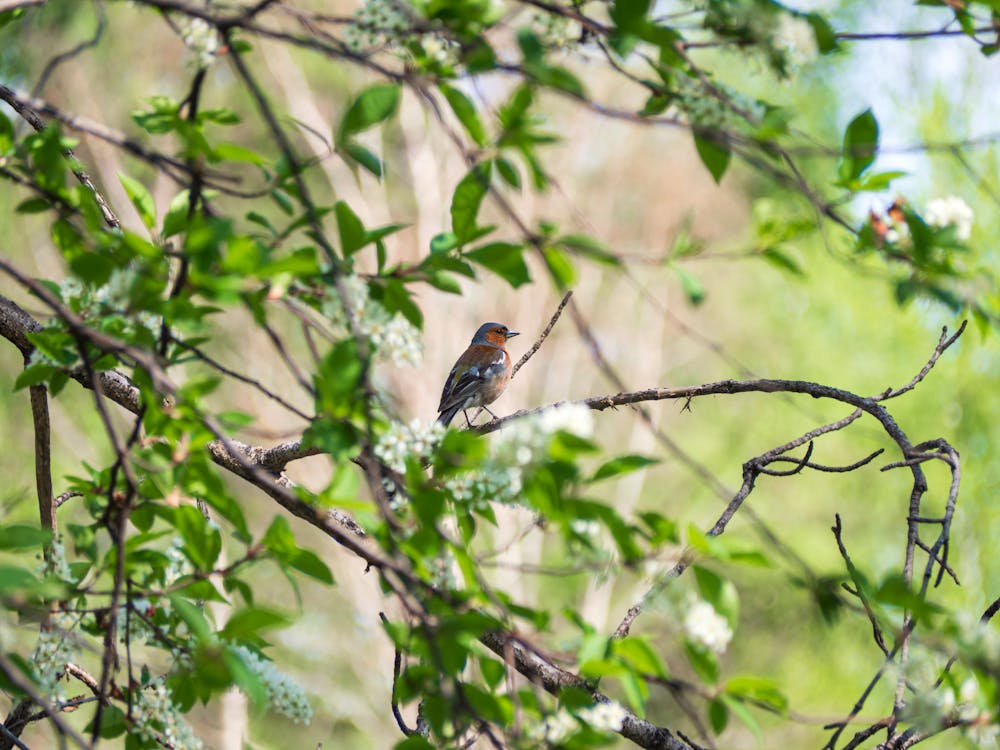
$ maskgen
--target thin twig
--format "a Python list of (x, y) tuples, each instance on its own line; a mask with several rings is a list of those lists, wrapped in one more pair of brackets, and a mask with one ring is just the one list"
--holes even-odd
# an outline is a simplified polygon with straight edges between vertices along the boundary
[(521, 358), (513, 367), (511, 373), (511, 379), (515, 376), (518, 371), (538, 350), (551, 331), (561, 315), (563, 310), (572, 297), (573, 291), (568, 291), (563, 297), (559, 305), (547, 325), (543, 330), (533, 345)]

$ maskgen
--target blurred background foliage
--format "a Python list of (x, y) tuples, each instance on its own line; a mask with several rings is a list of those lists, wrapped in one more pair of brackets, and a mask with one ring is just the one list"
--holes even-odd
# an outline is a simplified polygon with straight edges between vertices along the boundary
[[(719, 184), (707, 172), (687, 130), (608, 118), (559, 93), (544, 92), (536, 105), (555, 141), (538, 152), (552, 181), (546, 191), (508, 191), (520, 216), (598, 238), (622, 265), (575, 258), (574, 300), (628, 390), (762, 376), (811, 380), (869, 395), (906, 383), (927, 360), (943, 325), (953, 330), (971, 310), (921, 292), (900, 301), (896, 289), (910, 272), (874, 251), (858, 253), (854, 236), (824, 219), (798, 194), (735, 158)], [(877, 171), (905, 170), (886, 190), (851, 194), (838, 210), (858, 229), (901, 197), (920, 212), (934, 198), (957, 194), (975, 216), (963, 263), (995, 272), (998, 205), (996, 61), (965, 37), (841, 41), (837, 52), (796, 61), (783, 78), (759, 54), (738, 48), (704, 52), (698, 61), (731, 88), (794, 112), (794, 126), (835, 152), (803, 156), (800, 165), (810, 184), (835, 182), (840, 142), (850, 120), (870, 107), (881, 128)], [(301, 151), (317, 156), (316, 202), (347, 201), (367, 226), (407, 225), (386, 242), (392, 262), (419, 263), (435, 236), (448, 229), (452, 193), (468, 167), (412, 92), (404, 92), (398, 116), (360, 140), (385, 159), (382, 180), (330, 153), (330, 135), (356, 93), (377, 80), (369, 73), (272, 41), (256, 41), (248, 60)], [(298, 542), (320, 554), (338, 582), (334, 589), (306, 580), (297, 596), (278, 567), (259, 567), (254, 582), (266, 600), (295, 614), (292, 626), (273, 636), (281, 651), (273, 657), (306, 688), (316, 713), (308, 727), (250, 710), (251, 747), (388, 747), (400, 738), (388, 711), (394, 649), (377, 624), (384, 602), (359, 565), (312, 528), (295, 523)], [(740, 513), (724, 537), (734, 549), (762, 548), (769, 565), (706, 562), (739, 590), (739, 618), (722, 673), (771, 675), (787, 697), (794, 720), (759, 712), (764, 741), (735, 721), (718, 740), (722, 747), (820, 747), (827, 734), (821, 726), (847, 711), (881, 662), (865, 618), (850, 614), (825, 622), (795, 567), (764, 545)], [(848, 412), (846, 406), (799, 397), (752, 394), (648, 404), (654, 422), (706, 472), (700, 474), (663, 447), (629, 408), (597, 414), (598, 442), (605, 452), (640, 453), (662, 459), (654, 466), (591, 489), (626, 517), (653, 508), (684, 528), (707, 529), (723, 507), (713, 484), (736, 490), (743, 461)], [(962, 487), (949, 554), (963, 586), (944, 581), (933, 601), (976, 618), (1000, 591), (993, 536), (998, 525), (996, 440), (1000, 406), (997, 337), (987, 296), (997, 291), (976, 281), (969, 294), (987, 309), (915, 391), (890, 404), (893, 414), (915, 442), (944, 436), (962, 453)], [(817, 575), (842, 580), (845, 570), (829, 527), (839, 512), (853, 560), (875, 581), (901, 567), (909, 478), (877, 461), (854, 473), (763, 477), (748, 504)], [(191, 83), (190, 54), (177, 32), (141, 3), (100, 3), (104, 28), (99, 42), (56, 70), (40, 95), (66, 110), (138, 134), (129, 117), (154, 95), (182, 99)], [(497, 319), (524, 333), (510, 350), (518, 357), (541, 330), (561, 297), (535, 254), (524, 255), (534, 282), (516, 288), (489, 272), (461, 282), (461, 297), (423, 285), (415, 298), (424, 316), (421, 367), (380, 366), (375, 375), (403, 419), (431, 419), (447, 369), (480, 322)], [(552, 577), (515, 571), (516, 564), (564, 565), (566, 551), (533, 534), (487, 575), (524, 604), (571, 608), (597, 631), (608, 633), (649, 586), (649, 569), (592, 568)], [(615, 392), (566, 316), (494, 408), (497, 413)], [(30, 91), (50, 56), (94, 35), (98, 3), (47, 2), (0, 31), (0, 81)], [(10, 346), (0, 348), (7, 385), (0, 398), (8, 448), (0, 454), (4, 522), (34, 522), (30, 419), (25, 392), (10, 389), (21, 367), (20, 354)], [(264, 339), (244, 335), (253, 324), (247, 313), (232, 309), (210, 322), (210, 351), (308, 410), (312, 405)], [(70, 386), (52, 401), (56, 489), (85, 462), (104, 466), (113, 458), (91, 400)], [(162, 217), (177, 188), (145, 165), (83, 133), (75, 153), (133, 230), (142, 227), (116, 175), (124, 172), (147, 186)], [(796, 10), (822, 12), (837, 31), (935, 29), (949, 22), (951, 10), (894, 2), (817, 2)], [(3, 254), (27, 274), (60, 282), (67, 271), (51, 243), (47, 216), (2, 211)], [(692, 676), (681, 651), (679, 619), (694, 578), (685, 574), (632, 632), (647, 635), (676, 676)], [(223, 57), (205, 79), (204, 101), (244, 116), (225, 139), (269, 149), (268, 135)], [(246, 441), (281, 440), (302, 426), (257, 392), (234, 383), (210, 396), (213, 409), (239, 408), (257, 417)], [(595, 54), (556, 58), (577, 76), (594, 100), (635, 111), (642, 103)], [(814, 461), (847, 464), (888, 443), (879, 429), (864, 421), (818, 442)], [(246, 707), (230, 696), (188, 717), (209, 747), (230, 747), (226, 735)], [(270, 525), (274, 507), (236, 480), (227, 480), (257, 534)], [(289, 477), (311, 489), (325, 488), (335, 467), (318, 455), (289, 466)], [(490, 75), (470, 85), (486, 117), (510, 94), (510, 80)], [(645, 714), (660, 725), (683, 726), (687, 720), (666, 692), (653, 689)], [(0, 634), (5, 650), (31, 650), (38, 626), (4, 617)], [(524, 510), (504, 510), (494, 535), (503, 540), (532, 522)], [(928, 467), (931, 506), (943, 504), (948, 478), (943, 468)], [(554, 649), (578, 649), (580, 633), (561, 620), (554, 625)], [(517, 235), (487, 198), (481, 222), (499, 224), (501, 239)], [(356, 4), (316, 2), (296, 5), (349, 18)], [(511, 34), (537, 10), (509, 2)], [(5, 291), (39, 318), (47, 311), (12, 287)], [(62, 525), (83, 520), (84, 508), (70, 504), (60, 511)], [(948, 732), (925, 746), (954, 748), (967, 740)], [(303, 353), (291, 320), (281, 331)], [(888, 706), (887, 693), (869, 705)]]

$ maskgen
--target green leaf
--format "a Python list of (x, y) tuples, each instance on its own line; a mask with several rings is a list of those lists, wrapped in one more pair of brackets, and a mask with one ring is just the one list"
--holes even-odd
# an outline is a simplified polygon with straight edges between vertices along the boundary
[(0, 12), (0, 28), (2, 28), (14, 21), (22, 17), (26, 12), (26, 8), (22, 7), (20, 8), (16, 8)]
[(333, 584), (333, 577), (328, 568), (316, 554), (309, 550), (302, 549), (297, 546), (290, 526), (284, 516), (276, 516), (261, 541), (264, 546), (279, 564), (295, 569), (315, 579), (328, 584)]
[(520, 174), (515, 166), (508, 160), (499, 156), (495, 161), (499, 175), (507, 184), (517, 190), (520, 190), (522, 185)]
[(49, 210), (52, 206), (49, 201), (44, 198), (38, 197), (23, 200), (15, 209), (17, 213), (26, 214), (31, 214), (40, 213)]
[(728, 723), (729, 713), (725, 703), (720, 699), (713, 699), (710, 703), (708, 708), (710, 725), (712, 729), (717, 735), (724, 731)]
[[(124, 712), (119, 708), (112, 704), (108, 704), (101, 713), (101, 726), (98, 735), (105, 739), (111, 739), (120, 736), (126, 732), (128, 726)], [(93, 733), (93, 720), (88, 725), (86, 730), (88, 734)]]
[(576, 273), (574, 267), (565, 253), (553, 247), (544, 248), (543, 256), (550, 273), (558, 289), (565, 290), (572, 286), (576, 280)]
[(145, 185), (123, 173), (119, 172), (118, 179), (139, 215), (148, 230), (156, 226), (156, 204)]
[(213, 156), (218, 160), (248, 163), (260, 166), (267, 164), (268, 160), (261, 155), (254, 151), (238, 144), (232, 143), (219, 143), (213, 149)]
[(418, 734), (413, 734), (397, 743), (394, 747), (394, 750), (435, 750), (435, 746), (422, 736)]
[(335, 204), (335, 211), (342, 248), (345, 257), (349, 257), (366, 244), (366, 234), (363, 224), (347, 203), (341, 200)]
[(289, 556), (288, 561), (291, 567), (308, 576), (323, 583), (330, 585), (334, 585), (334, 579), (330, 570), (320, 557), (310, 550), (302, 549), (298, 549), (295, 553)]
[(168, 594), (172, 607), (186, 624), (196, 639), (205, 641), (210, 640), (213, 628), (203, 612), (203, 608), (194, 604), (179, 594)]
[(52, 539), (52, 533), (35, 526), (16, 524), (0, 525), (0, 550), (18, 550), (37, 549), (42, 547)]
[(238, 641), (247, 640), (255, 636), (262, 630), (287, 627), (292, 621), (288, 616), (274, 610), (259, 608), (250, 607), (234, 612), (218, 635), (221, 639)]
[(824, 16), (815, 12), (805, 14), (805, 19), (812, 28), (817, 46), (818, 51), (822, 54), (828, 54), (838, 49), (838, 41), (834, 30)]
[(804, 276), (805, 274), (798, 262), (784, 251), (775, 247), (765, 248), (760, 255), (769, 263), (773, 266), (797, 276)]
[(635, 670), (642, 675), (650, 675), (665, 679), (668, 675), (660, 656), (645, 637), (631, 636), (611, 642), (614, 654), (626, 662)]
[(38, 362), (28, 366), (17, 377), (14, 384), (14, 391), (18, 390), (41, 383), (48, 382), (53, 375), (59, 371), (56, 367), (44, 362)]
[(897, 170), (865, 175), (861, 180), (851, 186), (853, 190), (859, 191), (878, 192), (886, 190), (891, 184), (893, 180), (907, 175), (907, 172)]
[(630, 473), (654, 464), (659, 463), (658, 459), (648, 457), (640, 455), (622, 455), (614, 458), (608, 461), (598, 468), (589, 481), (593, 482), (612, 477)]
[(355, 142), (347, 142), (340, 145), (340, 149), (353, 160), (377, 178), (381, 178), (383, 174), (382, 163), (378, 157), (366, 148)]
[(187, 230), (190, 200), (188, 190), (183, 190), (176, 195), (169, 204), (167, 212), (164, 217), (162, 232), (163, 237), (168, 238)]
[(684, 650), (690, 664), (697, 675), (707, 685), (714, 685), (719, 679), (719, 665), (716, 655), (705, 646), (686, 639), (684, 643)]
[(585, 256), (600, 263), (611, 266), (620, 266), (621, 262), (614, 254), (609, 251), (606, 245), (595, 238), (584, 234), (570, 234), (559, 237), (555, 243)]
[(730, 679), (725, 686), (725, 691), (732, 696), (766, 706), (780, 714), (784, 714), (788, 708), (788, 699), (780, 690), (775, 682), (766, 678), (753, 676), (741, 676)]
[(844, 135), (841, 159), (838, 170), (841, 183), (846, 184), (860, 177), (863, 172), (874, 162), (879, 142), (879, 127), (876, 119), (870, 109), (855, 117), (848, 126)]
[(222, 125), (234, 125), (240, 122), (239, 116), (232, 110), (228, 108), (219, 108), (200, 111), (197, 118), (199, 122), (210, 122)]
[(697, 152), (702, 162), (712, 176), (716, 183), (720, 182), (728, 167), (731, 159), (731, 151), (723, 140), (724, 136), (720, 133), (713, 135), (700, 135), (696, 133), (694, 139)]
[(656, 512), (644, 512), (639, 514), (640, 518), (649, 529), (649, 533), (650, 543), (655, 546), (668, 542), (672, 544), (676, 544), (678, 540), (677, 526), (674, 521)]
[(679, 266), (674, 266), (674, 269), (681, 283), (683, 289), (690, 303), (694, 305), (699, 305), (704, 301), (706, 294), (704, 287), (699, 280), (683, 268)]
[(467, 251), (464, 256), (487, 268), (505, 279), (512, 287), (516, 288), (531, 281), (530, 273), (523, 257), (523, 245), (500, 242), (495, 242)]
[(345, 339), (334, 344), (330, 351), (320, 363), (318, 372), (314, 377), (314, 384), (316, 392), (316, 410), (318, 414), (324, 414), (336, 417), (349, 417), (355, 413), (359, 407), (358, 394), (359, 385), (363, 370), (361, 358), (357, 350), (356, 342), (352, 339)]
[(637, 33), (644, 23), (651, 4), (651, 0), (616, 0), (610, 11), (611, 18), (619, 30), (628, 33)]
[(352, 135), (363, 131), (389, 118), (397, 109), (400, 98), (400, 86), (393, 84), (378, 84), (363, 91), (352, 103), (345, 114), (341, 122), (336, 141), (341, 144), (346, 142)]
[(388, 279), (381, 283), (373, 282), (370, 286), (371, 296), (383, 305), (389, 313), (400, 312), (410, 323), (419, 328), (423, 326), (423, 314), (420, 308), (413, 300), (413, 295), (399, 279)]
[(453, 196), (450, 210), (452, 223), (452, 231), (461, 245), (470, 240), (476, 231), (478, 213), (483, 199), (489, 188), (492, 169), (492, 161), (488, 160), (478, 164), (461, 180), (456, 188)]
[(477, 145), (484, 146), (487, 141), (487, 135), (472, 100), (464, 93), (458, 89), (442, 82), (439, 87), (460, 122)]
[(503, 683), (506, 676), (506, 668), (503, 663), (495, 659), (494, 660), (484, 655), (479, 656), (479, 667), (485, 682), (491, 689), (495, 690)]

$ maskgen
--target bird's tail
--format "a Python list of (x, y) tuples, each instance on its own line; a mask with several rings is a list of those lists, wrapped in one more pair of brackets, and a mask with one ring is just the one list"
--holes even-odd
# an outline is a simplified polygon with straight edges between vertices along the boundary
[(457, 404), (444, 410), (439, 415), (437, 421), (445, 427), (449, 425), (456, 415), (461, 409), (461, 404)]

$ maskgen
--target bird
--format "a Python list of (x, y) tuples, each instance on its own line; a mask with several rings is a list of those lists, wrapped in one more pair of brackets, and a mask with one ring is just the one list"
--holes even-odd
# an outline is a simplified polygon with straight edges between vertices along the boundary
[(501, 395), (509, 382), (512, 372), (511, 359), (505, 347), (507, 340), (520, 334), (500, 323), (488, 322), (481, 325), (473, 337), (469, 346), (454, 364), (445, 383), (438, 408), (438, 422), (447, 427), (458, 412), (462, 411), (470, 427), (471, 423), (465, 410), (474, 407), (482, 407), (495, 418), (494, 414), (486, 407)]

